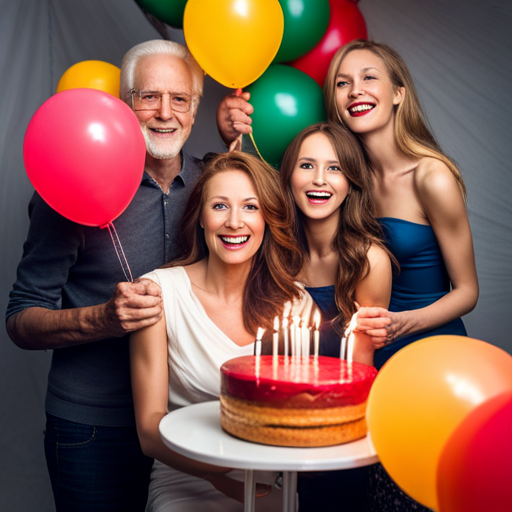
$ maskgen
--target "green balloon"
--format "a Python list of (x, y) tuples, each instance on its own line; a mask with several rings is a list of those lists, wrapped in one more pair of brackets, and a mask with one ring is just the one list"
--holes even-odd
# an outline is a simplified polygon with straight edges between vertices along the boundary
[(187, 0), (135, 0), (140, 7), (161, 21), (173, 27), (183, 29), (183, 19), (185, 7)]
[(316, 81), (301, 71), (287, 65), (271, 65), (260, 78), (247, 89), (251, 94), (250, 102), (254, 108), (252, 119), (253, 138), (256, 146), (263, 159), (272, 165), (279, 167), (286, 148), (300, 131), (309, 125), (326, 120), (326, 115), (322, 90)]
[(288, 62), (294, 60), (310, 51), (322, 38), (326, 32), (330, 16), (329, 0), (279, 0), (284, 16), (284, 30), (282, 42), (274, 61), (274, 63)]

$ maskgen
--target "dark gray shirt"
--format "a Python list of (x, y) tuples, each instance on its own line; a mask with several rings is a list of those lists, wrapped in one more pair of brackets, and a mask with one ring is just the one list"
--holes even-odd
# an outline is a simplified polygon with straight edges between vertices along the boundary
[[(55, 310), (81, 307), (100, 304), (110, 299), (118, 282), (126, 280), (107, 229), (80, 225), (66, 219), (49, 207), (36, 193), (29, 204), (30, 224), (29, 231), (6, 313), (6, 317), (30, 307), (41, 307)], [(92, 425), (115, 426), (131, 426), (135, 424), (130, 380), (128, 335), (54, 350), (48, 382), (46, 401), (46, 412), (68, 420)], [(182, 170), (173, 182), (168, 194), (164, 193), (156, 182), (146, 173), (132, 202), (114, 224), (134, 278), (149, 272), (176, 257), (179, 234), (179, 223), (189, 196), (201, 173), (201, 161), (182, 151)]]

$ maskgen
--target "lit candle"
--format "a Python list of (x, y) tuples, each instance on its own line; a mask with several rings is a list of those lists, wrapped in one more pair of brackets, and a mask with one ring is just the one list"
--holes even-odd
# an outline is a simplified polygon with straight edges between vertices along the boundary
[(319, 328), (321, 317), (320, 319), (320, 314), (319, 310), (316, 310), (314, 316), (314, 354), (315, 358), (318, 358), (319, 352)]
[(300, 358), (301, 354), (301, 333), (300, 324), (301, 318), (297, 315), (293, 317), (293, 325), (292, 329), (294, 332), (295, 356)]
[(348, 328), (345, 331), (345, 335), (347, 338), (347, 362), (352, 363), (353, 361), (353, 355), (354, 351), (355, 339), (354, 331), (356, 327), (356, 315), (353, 315)]
[(260, 328), (258, 328), (255, 343), (254, 354), (257, 356), (261, 356), (262, 344), (262, 337), (265, 331), (264, 329)]
[(278, 355), (279, 335), (279, 319), (277, 315), (274, 320), (274, 327), (273, 325), (274, 330), (273, 335), (273, 350), (272, 352), (275, 359)]
[(284, 337), (284, 355), (287, 356), (289, 355), (289, 350), (288, 329), (288, 318), (284, 316), (282, 324)]
[(348, 337), (347, 348), (347, 362), (352, 363), (353, 361), (354, 343), (355, 339), (354, 335), (351, 331)]
[(310, 348), (310, 330), (306, 323), (305, 319), (302, 319), (301, 324), (301, 335), (302, 345), (301, 354), (303, 358), (309, 358)]
[(292, 357), (295, 357), (296, 355), (295, 333), (295, 328), (292, 322), (294, 321), (292, 320), (293, 321), (289, 323), (291, 324), (289, 328), (290, 332), (290, 337), (291, 353)]
[(340, 354), (340, 359), (342, 359), (342, 360), (346, 359), (346, 345), (347, 339), (345, 335), (341, 337)]

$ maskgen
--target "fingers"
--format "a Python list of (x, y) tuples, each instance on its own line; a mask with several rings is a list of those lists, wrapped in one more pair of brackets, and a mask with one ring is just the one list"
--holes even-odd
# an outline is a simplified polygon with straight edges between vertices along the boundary
[(387, 339), (389, 334), (389, 331), (385, 329), (369, 329), (364, 331), (367, 335), (373, 338), (381, 338), (383, 341)]
[(385, 317), (389, 318), (389, 312), (387, 309), (379, 307), (360, 307), (357, 312), (357, 318), (360, 319), (366, 318)]
[[(372, 319), (357, 320), (356, 325), (356, 331), (364, 332), (370, 335), (374, 335), (387, 336), (388, 333), (386, 327), (391, 324), (391, 319), (387, 318), (370, 318)], [(374, 334), (372, 334), (372, 331), (381, 331)]]
[(137, 289), (140, 295), (150, 295), (157, 296), (161, 297), (162, 293), (159, 285), (153, 281), (149, 279), (142, 279), (135, 282), (143, 284), (143, 288), (139, 287)]
[(116, 288), (116, 292), (112, 298), (105, 306), (105, 311), (104, 320), (108, 331), (117, 336), (152, 325), (159, 321), (163, 315), (163, 302), (159, 285), (150, 280), (143, 280), (132, 283), (119, 283)]

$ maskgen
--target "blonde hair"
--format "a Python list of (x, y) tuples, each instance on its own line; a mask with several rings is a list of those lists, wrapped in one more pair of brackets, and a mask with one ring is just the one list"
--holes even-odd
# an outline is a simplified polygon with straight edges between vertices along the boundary
[(353, 50), (367, 50), (373, 53), (383, 61), (386, 67), (392, 83), (396, 88), (402, 87), (406, 90), (401, 102), (395, 106), (395, 141), (398, 148), (403, 154), (412, 157), (431, 157), (442, 161), (452, 172), (464, 197), (466, 196), (466, 190), (462, 176), (454, 161), (443, 152), (430, 130), (410, 73), (405, 63), (398, 53), (386, 44), (361, 39), (357, 39), (350, 42), (340, 48), (333, 57), (326, 78), (324, 86), (324, 94), (327, 112), (329, 121), (343, 123), (342, 117), (339, 112), (336, 99), (336, 80), (341, 61)]

